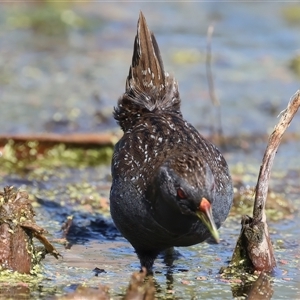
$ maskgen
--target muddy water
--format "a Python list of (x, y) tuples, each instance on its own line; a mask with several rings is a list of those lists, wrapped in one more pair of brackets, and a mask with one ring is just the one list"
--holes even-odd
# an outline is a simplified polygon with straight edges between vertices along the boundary
[[(140, 8), (144, 13), (151, 28), (156, 34), (167, 70), (176, 75), (180, 86), (183, 114), (205, 134), (211, 133), (216, 112), (210, 103), (205, 74), (206, 28), (214, 23), (215, 31), (212, 43), (216, 92), (222, 104), (222, 128), (225, 136), (235, 136), (238, 140), (243, 134), (246, 151), (228, 146), (225, 154), (233, 175), (247, 185), (255, 184), (266, 141), (257, 142), (256, 137), (269, 133), (277, 121), (276, 117), (281, 110), (285, 108), (290, 96), (299, 88), (299, 77), (290, 70), (289, 64), (300, 48), (299, 19), (291, 23), (290, 14), (298, 9), (291, 4), (211, 3), (159, 3), (155, 5), (147, 3), (91, 3), (87, 4), (50, 5), (46, 9), (51, 15), (43, 15), (43, 5), (1, 5), (0, 16), (0, 133), (61, 132), (94, 132), (117, 129), (111, 115), (112, 108), (123, 89), (131, 56), (137, 18)], [(109, 165), (80, 169), (61, 168), (42, 175), (34, 170), (28, 170), (25, 176), (13, 172), (0, 173), (3, 177), (1, 185), (11, 184), (26, 189), (40, 199), (37, 209), (38, 222), (48, 229), (53, 239), (61, 237), (61, 225), (68, 215), (73, 215), (78, 225), (72, 240), (73, 246), (68, 251), (62, 246), (56, 245), (63, 257), (59, 262), (48, 256), (44, 262), (45, 278), (37, 288), (30, 288), (30, 298), (44, 299), (52, 295), (61, 295), (74, 290), (79, 283), (95, 286), (102, 284), (108, 285), (112, 296), (117, 298), (124, 294), (131, 273), (139, 268), (137, 259), (131, 247), (113, 227), (108, 213), (87, 204), (88, 197), (107, 199), (110, 185)], [(173, 268), (167, 268), (160, 257), (155, 264), (155, 277), (158, 298), (175, 299), (232, 299), (235, 295), (243, 295), (243, 283), (233, 285), (221, 278), (217, 272), (230, 259), (240, 227), (240, 216), (231, 215), (220, 231), (221, 242), (218, 246), (206, 243), (182, 249)], [(274, 277), (274, 299), (300, 299), (300, 278), (299, 213), (297, 209), (293, 214), (269, 225), (278, 265), (278, 269)], [(299, 134), (300, 119), (298, 114), (292, 122), (288, 132), (296, 134), (294, 138), (281, 146), (277, 154), (269, 188), (282, 194), (299, 210), (300, 147)], [(96, 267), (104, 270), (97, 277), (92, 270)], [(46, 27), (41, 26), (40, 15), (43, 21), (48, 23)], [(52, 33), (47, 31), (49, 27), (56, 29)], [(78, 193), (72, 194), (72, 185)], [(87, 181), (88, 187), (81, 187)]]

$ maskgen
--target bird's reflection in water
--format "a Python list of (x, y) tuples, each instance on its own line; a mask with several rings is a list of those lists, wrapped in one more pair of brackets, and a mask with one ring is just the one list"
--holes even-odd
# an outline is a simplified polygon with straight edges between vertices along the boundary
[[(179, 251), (173, 248), (170, 248), (163, 253), (161, 257), (163, 258), (163, 262), (165, 265), (163, 271), (154, 271), (153, 277), (153, 281), (156, 291), (156, 295), (160, 295), (167, 299), (179, 299), (179, 296), (175, 294), (176, 284), (173, 274), (185, 273), (189, 270), (173, 262), (177, 260), (182, 256)], [(161, 285), (158, 281), (155, 276), (164, 274), (164, 281)]]
[(174, 291), (174, 286), (173, 269), (172, 267), (168, 267), (166, 272), (165, 275), (166, 282), (165, 280), (165, 285), (161, 285), (155, 278), (155, 275), (153, 278), (154, 285), (156, 290), (156, 295), (163, 295), (168, 299), (178, 299), (178, 296), (175, 296)]

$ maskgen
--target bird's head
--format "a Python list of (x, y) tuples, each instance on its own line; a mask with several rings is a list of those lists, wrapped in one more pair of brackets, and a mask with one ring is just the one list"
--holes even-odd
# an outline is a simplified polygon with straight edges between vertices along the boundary
[(162, 165), (158, 170), (157, 179), (156, 192), (159, 193), (159, 198), (167, 203), (169, 207), (171, 207), (184, 215), (193, 215), (200, 219), (207, 228), (216, 242), (219, 242), (219, 236), (212, 212), (212, 206), (215, 196), (215, 180), (211, 170), (206, 162), (202, 163), (194, 157), (194, 159), (185, 155), (184, 154), (182, 159), (171, 160)]

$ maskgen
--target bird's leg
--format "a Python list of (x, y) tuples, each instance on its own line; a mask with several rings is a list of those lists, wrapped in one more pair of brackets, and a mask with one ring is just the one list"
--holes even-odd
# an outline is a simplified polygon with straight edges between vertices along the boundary
[(169, 267), (171, 267), (172, 266), (174, 261), (176, 258), (176, 249), (175, 251), (174, 247), (169, 247), (171, 248), (165, 249), (163, 255), (164, 253), (164, 263)]
[(137, 250), (136, 248), (136, 252), (140, 260), (141, 268), (145, 267), (147, 271), (147, 275), (152, 275), (153, 273), (152, 269), (153, 267), (154, 261), (156, 258), (158, 254), (155, 250), (155, 252), (149, 251), (145, 251)]

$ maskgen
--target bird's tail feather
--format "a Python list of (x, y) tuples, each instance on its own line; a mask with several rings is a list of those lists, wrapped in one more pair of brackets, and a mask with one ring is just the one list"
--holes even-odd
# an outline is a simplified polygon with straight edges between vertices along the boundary
[(175, 79), (165, 72), (159, 48), (153, 33), (148, 28), (144, 15), (140, 12), (137, 28), (137, 34), (135, 38), (132, 62), (126, 82), (126, 90), (122, 97), (118, 100), (118, 105), (115, 109), (114, 114), (115, 118), (118, 122), (124, 131), (130, 130), (142, 115), (155, 110), (166, 111), (171, 111), (181, 115), (180, 108), (180, 100), (177, 83)]

